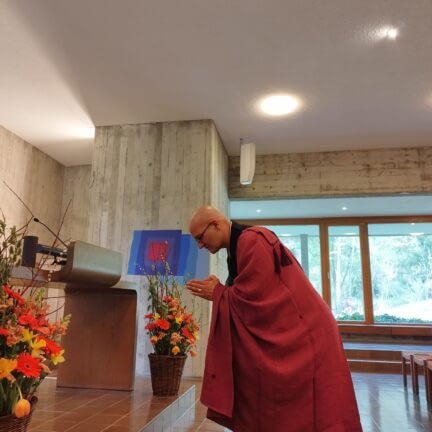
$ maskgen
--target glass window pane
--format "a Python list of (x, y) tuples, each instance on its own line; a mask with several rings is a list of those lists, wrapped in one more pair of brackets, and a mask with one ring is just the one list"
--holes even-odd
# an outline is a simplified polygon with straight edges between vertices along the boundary
[(392, 323), (407, 323), (428, 324), (432, 323), (432, 223), (407, 223), (403, 224), (368, 224), (374, 315), (375, 322)]
[(328, 231), (329, 237), (330, 271), (331, 299), (332, 310), (337, 320), (358, 321), (364, 321), (363, 281), (362, 276), (360, 245), (359, 230), (359, 226), (331, 226)]
[(319, 233), (319, 225), (285, 225), (281, 226), (266, 226), (276, 234), (284, 245), (290, 249), (297, 259), (316, 290), (322, 295), (321, 261), (321, 257)]

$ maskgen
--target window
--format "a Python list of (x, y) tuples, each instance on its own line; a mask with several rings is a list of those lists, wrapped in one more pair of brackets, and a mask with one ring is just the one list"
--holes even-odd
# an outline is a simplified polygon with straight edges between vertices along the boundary
[(401, 223), (397, 224), (370, 224), (368, 228), (373, 302), (374, 321), (382, 323), (404, 323), (427, 324), (432, 323), (432, 223)]
[(322, 295), (321, 257), (319, 229), (319, 225), (276, 225), (266, 227), (274, 232), (279, 237), (281, 241), (294, 255), (301, 265), (304, 271), (317, 291)]
[(365, 320), (364, 311), (363, 287), (360, 245), (359, 226), (331, 226), (328, 228), (329, 244), (330, 277), (331, 297), (331, 305), (333, 313), (338, 320), (361, 321)]
[[(368, 217), (308, 219), (306, 225), (304, 219), (283, 220), (287, 224), (282, 224), (280, 218), (275, 225), (268, 219), (264, 225), (276, 233), (281, 240), (294, 254), (318, 292), (331, 307), (333, 313), (338, 321), (346, 324), (353, 323), (375, 324), (432, 325), (432, 216)], [(262, 225), (263, 221), (250, 220), (246, 223)]]

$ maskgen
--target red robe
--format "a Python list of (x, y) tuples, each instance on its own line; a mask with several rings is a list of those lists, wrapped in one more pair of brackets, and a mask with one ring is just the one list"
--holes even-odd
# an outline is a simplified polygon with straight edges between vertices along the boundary
[(238, 241), (237, 256), (238, 275), (230, 288), (219, 283), (214, 292), (212, 316), (201, 398), (202, 403), (209, 408), (207, 417), (236, 432), (358, 432), (362, 431), (350, 373), (342, 345), (337, 325), (329, 308), (317, 293), (291, 253), (283, 247), (275, 235), (265, 228), (253, 227), (242, 232)]

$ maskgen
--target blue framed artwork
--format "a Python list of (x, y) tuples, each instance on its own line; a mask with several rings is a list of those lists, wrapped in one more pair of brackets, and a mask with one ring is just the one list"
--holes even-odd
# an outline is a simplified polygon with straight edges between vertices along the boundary
[(132, 241), (128, 266), (128, 275), (144, 275), (164, 272), (165, 262), (169, 265), (170, 270), (174, 276), (180, 276), (186, 279), (207, 277), (208, 273), (208, 252), (203, 249), (199, 249), (193, 237), (189, 234), (182, 234), (181, 230), (138, 230), (133, 232), (133, 237)]

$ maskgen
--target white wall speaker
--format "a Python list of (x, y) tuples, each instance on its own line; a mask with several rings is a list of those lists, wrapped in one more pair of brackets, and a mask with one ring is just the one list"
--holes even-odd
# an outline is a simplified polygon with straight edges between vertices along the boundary
[(255, 171), (255, 143), (242, 143), (240, 147), (240, 183), (243, 185), (248, 185), (252, 183), (253, 178)]

